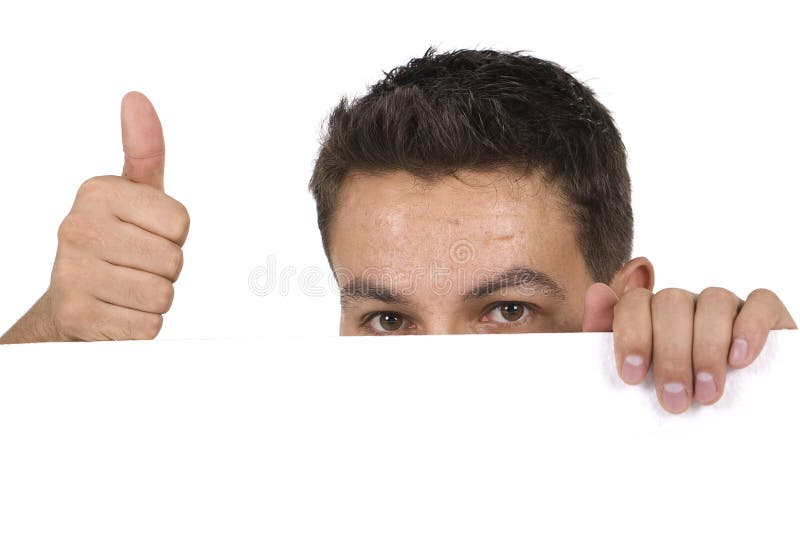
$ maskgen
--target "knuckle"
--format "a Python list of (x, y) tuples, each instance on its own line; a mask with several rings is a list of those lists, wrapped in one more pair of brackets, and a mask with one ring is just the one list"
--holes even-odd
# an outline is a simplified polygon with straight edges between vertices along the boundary
[(103, 235), (101, 227), (96, 223), (92, 217), (86, 214), (78, 212), (72, 212), (63, 220), (58, 230), (58, 238), (59, 242), (80, 247), (90, 247), (102, 243), (103, 239)]
[(170, 221), (171, 234), (177, 237), (183, 242), (188, 234), (190, 223), (190, 217), (187, 208), (180, 202), (176, 201), (177, 205), (175, 211), (172, 215)]
[(174, 245), (167, 248), (162, 255), (164, 273), (172, 280), (177, 280), (178, 277), (182, 269), (184, 259), (183, 256), (183, 252), (181, 248), (175, 245)]
[(768, 289), (764, 288), (758, 288), (748, 293), (748, 299), (755, 298), (765, 298), (779, 300), (777, 295), (772, 291)]
[(80, 236), (83, 223), (80, 216), (75, 213), (71, 213), (64, 218), (58, 229), (57, 235), (60, 242), (71, 242)]
[(144, 314), (140, 320), (137, 328), (139, 335), (135, 338), (140, 339), (153, 340), (161, 330), (163, 323), (163, 319), (162, 315), (149, 313), (151, 314)]
[(66, 242), (69, 238), (70, 229), (67, 227), (70, 223), (68, 221), (70, 217), (69, 215), (63, 219), (60, 224), (57, 231), (57, 238), (59, 242)]
[(703, 300), (715, 302), (722, 302), (730, 300), (735, 295), (730, 291), (720, 287), (707, 287), (701, 291), (701, 292), (698, 296), (698, 300)]
[(634, 288), (627, 291), (623, 296), (623, 298), (627, 296), (629, 298), (643, 299), (648, 298), (652, 298), (652, 293), (649, 289), (638, 287), (640, 288)]
[(154, 289), (153, 303), (159, 314), (160, 313), (166, 313), (170, 308), (174, 299), (174, 287), (172, 283), (162, 278), (156, 285)]
[(86, 202), (89, 203), (97, 201), (102, 201), (108, 198), (111, 193), (112, 187), (109, 177), (103, 176), (97, 176), (88, 179), (82, 183), (78, 190), (76, 200), (80, 203)]
[(653, 297), (653, 301), (654, 305), (665, 305), (669, 306), (682, 305), (688, 303), (693, 303), (693, 298), (691, 293), (685, 290), (677, 288), (666, 288), (657, 292)]

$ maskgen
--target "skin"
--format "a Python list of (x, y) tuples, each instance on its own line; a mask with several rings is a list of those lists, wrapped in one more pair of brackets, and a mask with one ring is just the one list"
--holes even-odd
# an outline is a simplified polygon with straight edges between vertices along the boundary
[(121, 109), (122, 140), (125, 159), (121, 176), (101, 176), (90, 178), (81, 185), (72, 208), (59, 227), (57, 252), (48, 289), (27, 313), (0, 338), (0, 344), (52, 341), (140, 339), (153, 339), (159, 333), (174, 296), (174, 286), (183, 265), (182, 247), (187, 237), (189, 226), (189, 214), (182, 204), (164, 193), (164, 170), (165, 152), (162, 128), (155, 109), (142, 93), (130, 92), (123, 98)]
[(404, 171), (353, 174), (344, 181), (330, 229), (330, 257), (342, 294), (340, 333), (344, 335), (382, 335), (613, 331), (618, 376), (628, 384), (642, 383), (651, 364), (659, 403), (670, 413), (683, 413), (692, 403), (713, 404), (722, 396), (728, 367), (740, 368), (749, 365), (763, 348), (770, 329), (798, 328), (779, 298), (771, 291), (757, 288), (744, 301), (723, 288), (710, 287), (698, 294), (671, 287), (654, 293), (654, 267), (645, 256), (628, 260), (608, 285), (592, 281), (579, 249), (564, 199), (536, 173), (524, 176), (512, 170), (473, 171), (465, 169), (433, 181), (421, 180)]

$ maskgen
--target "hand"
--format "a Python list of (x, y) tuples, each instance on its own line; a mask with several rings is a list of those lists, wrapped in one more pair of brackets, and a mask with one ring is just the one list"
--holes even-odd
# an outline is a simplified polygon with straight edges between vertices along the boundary
[(122, 176), (98, 176), (85, 181), (78, 190), (74, 205), (58, 229), (58, 247), (49, 287), (43, 299), (47, 305), (55, 337), (52, 341), (91, 340), (153, 339), (162, 327), (162, 316), (171, 306), (174, 294), (173, 283), (177, 280), (183, 264), (182, 247), (187, 237), (190, 222), (188, 212), (182, 204), (165, 194), (163, 184), (165, 148), (161, 124), (153, 106), (142, 93), (130, 92), (123, 98), (121, 108), (122, 143), (125, 156)]
[(742, 368), (752, 363), (764, 347), (770, 329), (798, 329), (796, 324), (779, 298), (768, 289), (755, 289), (744, 302), (730, 291), (716, 287), (708, 287), (699, 294), (675, 288), (663, 289), (654, 294), (643, 288), (635, 288), (618, 297), (609, 286), (596, 282), (586, 292), (583, 331), (613, 331), (614, 345), (618, 375), (628, 384), (638, 384), (644, 379), (652, 360), (654, 381), (660, 404), (669, 412), (680, 413), (688, 409), (693, 398), (703, 405), (714, 404), (723, 395), (727, 367)]

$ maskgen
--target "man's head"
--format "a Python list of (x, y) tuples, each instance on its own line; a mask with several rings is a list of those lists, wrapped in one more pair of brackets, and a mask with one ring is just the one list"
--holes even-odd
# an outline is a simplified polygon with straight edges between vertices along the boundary
[[(579, 330), (585, 290), (594, 282), (625, 284), (618, 276), (632, 255), (633, 223), (625, 149), (609, 112), (587, 88), (556, 64), (518, 53), (468, 50), (439, 54), (430, 49), (425, 55), (391, 71), (363, 97), (350, 101), (344, 98), (332, 113), (310, 184), (315, 199), (323, 245), (342, 291), (342, 334), (549, 331)], [(636, 276), (647, 286), (646, 274)]]

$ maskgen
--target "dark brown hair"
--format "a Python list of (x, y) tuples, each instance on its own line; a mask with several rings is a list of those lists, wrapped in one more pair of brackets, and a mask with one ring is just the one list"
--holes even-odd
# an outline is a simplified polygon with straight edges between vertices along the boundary
[(335, 211), (339, 187), (350, 172), (404, 170), (428, 180), (464, 169), (479, 170), (497, 166), (541, 170), (570, 206), (570, 215), (577, 229), (576, 239), (593, 280), (608, 283), (632, 254), (633, 222), (625, 147), (608, 110), (595, 97), (593, 92), (558, 65), (518, 52), (511, 53), (488, 50), (459, 50), (439, 54), (431, 47), (424, 55), (390, 71), (363, 96), (349, 101), (344, 97), (329, 117), (309, 187), (316, 201), (319, 227), (325, 252), (330, 262), (329, 227)]

